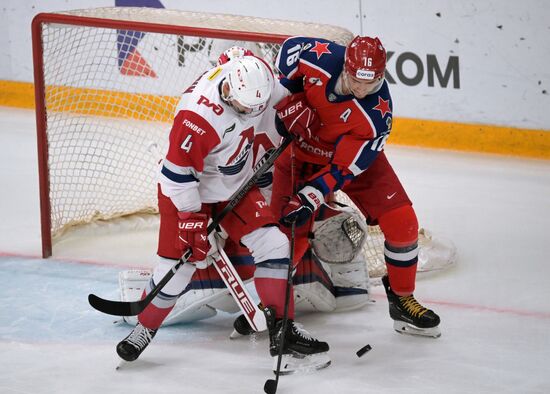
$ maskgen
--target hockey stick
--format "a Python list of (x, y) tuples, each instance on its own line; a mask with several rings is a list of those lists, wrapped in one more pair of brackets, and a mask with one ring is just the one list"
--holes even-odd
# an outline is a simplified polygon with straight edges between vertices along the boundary
[[(103, 299), (93, 294), (89, 294), (88, 301), (93, 308), (101, 312), (112, 315), (121, 316), (132, 316), (140, 314), (175, 274), (180, 267), (187, 262), (191, 255), (191, 250), (188, 248), (180, 259), (165, 276), (161, 279), (159, 283), (152, 288), (150, 293), (145, 296), (142, 300), (136, 301), (118, 301)], [(206, 230), (209, 235), (219, 224), (223, 219), (240, 201), (256, 183), (261, 176), (271, 168), (275, 161), (285, 149), (292, 142), (292, 136), (284, 138), (280, 146), (271, 153), (263, 156), (262, 160), (254, 167), (259, 167), (250, 179), (237, 190), (230, 198), (228, 203), (216, 217), (215, 216)]]
[(290, 289), (292, 285), (292, 271), (295, 245), (294, 241), (295, 231), (295, 223), (292, 223), (291, 232), (291, 236), (292, 240), (290, 248), (290, 260), (287, 275), (287, 279), (283, 320), (278, 353), (277, 364), (275, 374), (275, 379), (267, 379), (264, 385), (264, 392), (268, 394), (275, 394), (277, 390), (280, 374), (281, 365), (288, 321), (288, 314), (290, 294)]
[[(275, 379), (267, 379), (264, 385), (264, 392), (268, 394), (274, 394), (276, 393), (280, 376), (280, 371), (288, 321), (288, 314), (290, 299), (290, 291), (293, 281), (292, 276), (294, 255), (295, 253), (295, 230), (296, 226), (294, 221), (291, 226), (291, 238), (289, 262), (287, 273), (287, 280), (285, 294), (285, 302), (284, 307), (282, 329), (278, 352), (277, 364), (275, 374)], [(293, 146), (291, 146), (291, 182), (294, 194), (296, 193), (295, 174), (295, 160)]]
[(266, 319), (264, 314), (253, 300), (243, 283), (242, 280), (228, 257), (223, 249), (218, 246), (218, 252), (212, 256), (213, 264), (237, 303), (251, 327), (257, 332), (263, 331), (267, 329)]

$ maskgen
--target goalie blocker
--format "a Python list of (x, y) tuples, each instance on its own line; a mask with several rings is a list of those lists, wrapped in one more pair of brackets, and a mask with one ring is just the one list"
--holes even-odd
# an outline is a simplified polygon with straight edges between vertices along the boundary
[[(366, 228), (354, 209), (347, 207), (334, 209), (324, 206), (318, 216), (311, 245), (300, 263), (296, 268), (293, 276), (295, 307), (297, 311), (308, 312), (326, 312), (350, 310), (362, 307), (369, 301), (369, 276), (362, 250), (366, 237)], [(162, 325), (185, 323), (213, 317), (220, 311), (232, 313), (238, 312), (239, 308), (213, 266), (196, 270), (191, 281)], [(119, 273), (120, 297), (122, 301), (134, 301), (139, 299), (150, 278), (150, 270), (129, 270)], [(224, 249), (244, 282), (251, 282), (254, 272), (254, 262), (247, 249), (232, 242), (227, 242)], [(135, 316), (123, 317), (127, 323), (136, 324), (137, 320)]]

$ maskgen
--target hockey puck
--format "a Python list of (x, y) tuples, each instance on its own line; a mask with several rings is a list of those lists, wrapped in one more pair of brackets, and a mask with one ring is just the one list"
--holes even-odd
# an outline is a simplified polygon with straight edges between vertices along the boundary
[(365, 353), (369, 352), (372, 348), (370, 344), (367, 344), (356, 352), (356, 353), (358, 357), (362, 357)]

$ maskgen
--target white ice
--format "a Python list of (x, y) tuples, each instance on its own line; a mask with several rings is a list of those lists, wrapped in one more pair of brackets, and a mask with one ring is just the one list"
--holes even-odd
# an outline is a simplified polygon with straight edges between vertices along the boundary
[[(550, 393), (550, 231), (550, 162), (516, 158), (388, 146), (387, 153), (413, 199), (421, 225), (454, 241), (460, 254), (456, 268), (418, 278), (416, 297), (441, 315), (442, 338), (436, 339), (406, 337), (393, 332), (383, 288), (373, 288), (374, 304), (357, 311), (334, 314), (312, 314), (298, 317), (308, 330), (331, 345), (332, 366), (316, 373), (281, 377), (278, 393)], [(272, 377), (266, 339), (229, 341), (228, 336), (234, 316), (227, 314), (192, 324), (163, 328), (139, 360), (118, 372), (115, 344), (129, 332), (129, 326), (113, 324), (113, 318), (95, 311), (86, 302), (90, 292), (106, 297), (116, 298), (116, 275), (122, 266), (148, 266), (154, 254), (155, 237), (138, 230), (122, 238), (116, 233), (97, 238), (82, 236), (57, 246), (54, 258), (41, 260), (37, 163), (34, 112), (0, 107), (0, 171), (1, 177), (0, 264), (0, 393), (261, 393), (265, 380)], [(374, 349), (359, 359), (354, 353), (368, 342)]]

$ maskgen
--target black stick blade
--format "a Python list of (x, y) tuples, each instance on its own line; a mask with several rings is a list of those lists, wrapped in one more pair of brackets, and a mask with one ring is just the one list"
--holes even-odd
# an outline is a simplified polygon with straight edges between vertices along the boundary
[(88, 299), (90, 305), (95, 309), (99, 311), (110, 315), (121, 316), (132, 316), (137, 315), (143, 311), (149, 302), (144, 299), (144, 300), (132, 302), (116, 301), (103, 299), (93, 294), (89, 294)]
[(267, 379), (264, 385), (264, 392), (267, 394), (276, 394), (278, 382), (274, 379)]

